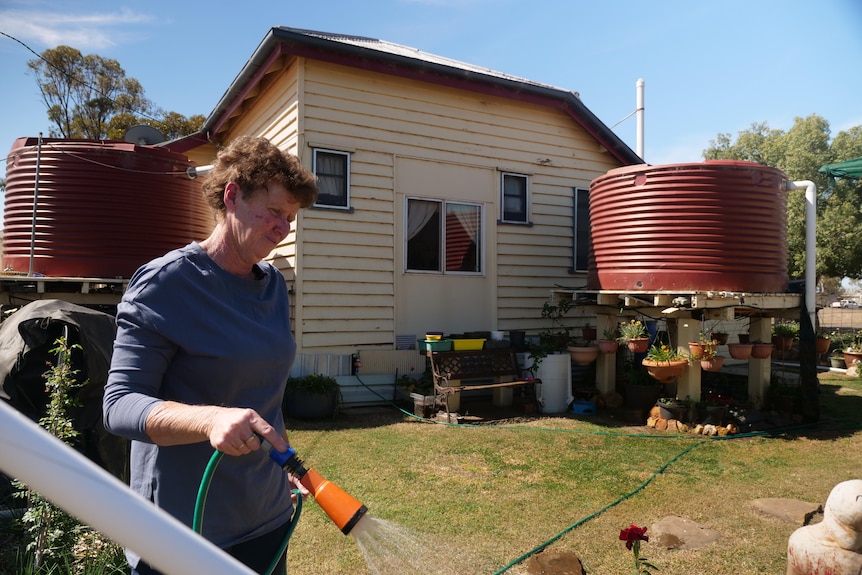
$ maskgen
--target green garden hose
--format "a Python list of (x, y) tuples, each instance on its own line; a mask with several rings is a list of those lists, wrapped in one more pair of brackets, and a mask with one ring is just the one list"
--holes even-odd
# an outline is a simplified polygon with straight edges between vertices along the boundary
[[(204, 472), (198, 491), (194, 512), (192, 529), (198, 534), (202, 534), (202, 527), (205, 504), (211, 482), (216, 469), (220, 461), (224, 454), (216, 449), (211, 457)], [(264, 575), (271, 575), (277, 566), (285, 552), (288, 546), (290, 538), (298, 522), (301, 513), (303, 497), (298, 489), (292, 491), (296, 496), (296, 502), (294, 512), (290, 521), (290, 525), (283, 542), (273, 560)]]

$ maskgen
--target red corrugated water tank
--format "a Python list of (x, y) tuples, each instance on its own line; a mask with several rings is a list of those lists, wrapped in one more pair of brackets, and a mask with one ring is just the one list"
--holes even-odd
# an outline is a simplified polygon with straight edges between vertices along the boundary
[(750, 162), (717, 160), (697, 163), (628, 166), (612, 170), (592, 181), (589, 198), (591, 231), (593, 248), (588, 285), (589, 289), (663, 291), (723, 291), (764, 293), (785, 292), (788, 287), (786, 232), (786, 175), (778, 169)]
[[(40, 154), (37, 138), (18, 138), (7, 157), (3, 252), (4, 265), (8, 271), (28, 273), (30, 264), (31, 240), (33, 236), (33, 272), (49, 277), (129, 278), (140, 265), (170, 250), (207, 237), (213, 225), (211, 212), (202, 197), (199, 181), (190, 179), (185, 172), (191, 164), (186, 156), (163, 149), (124, 142), (74, 139), (43, 139)], [(39, 159), (35, 227), (33, 221), (35, 188), (37, 172), (37, 155)]]

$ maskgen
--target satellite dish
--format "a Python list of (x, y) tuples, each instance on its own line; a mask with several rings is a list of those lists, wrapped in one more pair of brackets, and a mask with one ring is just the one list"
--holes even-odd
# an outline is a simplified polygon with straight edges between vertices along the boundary
[(154, 145), (163, 142), (167, 139), (159, 130), (148, 125), (137, 125), (128, 129), (124, 135), (124, 141), (140, 145)]

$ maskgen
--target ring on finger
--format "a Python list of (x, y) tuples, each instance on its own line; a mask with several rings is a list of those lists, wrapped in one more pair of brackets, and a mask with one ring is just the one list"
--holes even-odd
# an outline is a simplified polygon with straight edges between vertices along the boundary
[(243, 443), (246, 444), (254, 439), (255, 437), (253, 434), (251, 437), (250, 435), (247, 439), (243, 440)]

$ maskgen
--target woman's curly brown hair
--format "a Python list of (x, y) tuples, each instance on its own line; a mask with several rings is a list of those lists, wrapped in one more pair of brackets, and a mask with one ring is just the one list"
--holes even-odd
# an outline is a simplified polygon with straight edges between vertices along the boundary
[(243, 199), (247, 200), (266, 188), (273, 181), (282, 185), (293, 195), (303, 208), (310, 206), (316, 201), (318, 194), (317, 180), (314, 174), (303, 167), (296, 156), (282, 151), (263, 137), (240, 136), (219, 152), (211, 170), (203, 184), (203, 194), (210, 207), (219, 214), (225, 213), (225, 205), (223, 199), (225, 186), (231, 181), (237, 183), (241, 190)]

